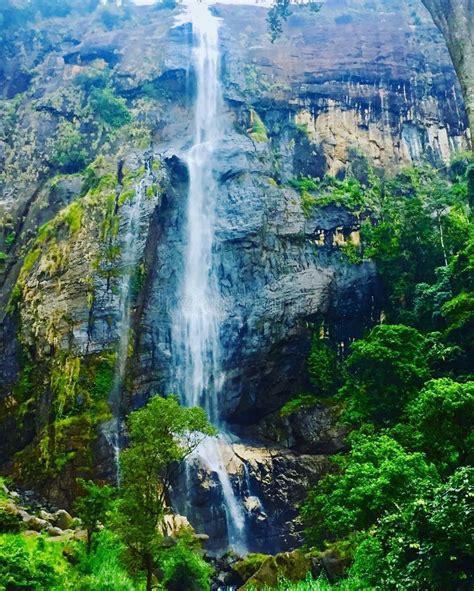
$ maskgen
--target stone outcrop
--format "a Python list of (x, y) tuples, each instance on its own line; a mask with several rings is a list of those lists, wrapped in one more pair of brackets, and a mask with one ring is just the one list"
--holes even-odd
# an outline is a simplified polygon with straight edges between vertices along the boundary
[[(300, 537), (302, 527), (298, 516), (297, 507), (305, 498), (307, 491), (328, 469), (327, 455), (303, 454), (279, 447), (227, 442), (220, 441), (220, 452), (234, 488), (243, 502), (245, 513), (245, 546), (255, 551), (259, 549), (268, 552), (277, 552), (282, 548), (292, 547)], [(178, 474), (173, 492), (173, 498), (179, 511), (187, 511), (191, 524), (196, 531), (205, 531), (209, 538), (207, 548), (210, 553), (221, 550), (227, 538), (227, 522), (222, 511), (223, 495), (216, 473), (197, 457), (193, 457), (188, 463), (186, 473), (188, 495), (183, 488), (183, 474)]]
[[(0, 463), (22, 481), (36, 484), (51, 500), (71, 502), (76, 476), (113, 477), (113, 454), (103, 424), (111, 418), (110, 395), (118, 389), (120, 414), (141, 406), (152, 393), (168, 393), (171, 324), (182, 261), (188, 178), (183, 154), (189, 146), (196, 84), (190, 65), (190, 26), (175, 23), (175, 11), (153, 7), (134, 7), (133, 22), (124, 18), (108, 29), (96, 14), (41, 21), (41, 36), (26, 32), (1, 39), (9, 57), (1, 74), (12, 82), (2, 88), (0, 139), (2, 233), (0, 267), (2, 326), (0, 342)], [(307, 387), (306, 363), (312, 324), (321, 322), (341, 351), (378, 319), (379, 283), (371, 261), (352, 262), (345, 246), (357, 243), (362, 215), (332, 202), (305, 211), (301, 193), (290, 183), (299, 177), (354, 174), (363, 151), (373, 167), (391, 171), (419, 160), (424, 153), (436, 165), (446, 161), (455, 149), (468, 147), (467, 123), (453, 69), (442, 39), (419, 5), (414, 15), (405, 7), (330, 0), (318, 16), (295, 8), (284, 37), (272, 46), (267, 33), (264, 7), (216, 5), (222, 19), (221, 36), (225, 136), (215, 165), (219, 186), (215, 253), (221, 294), (223, 367), (225, 371), (221, 418), (236, 437), (227, 459), (233, 485), (244, 500), (254, 549), (292, 548), (301, 534), (294, 505), (327, 468), (327, 457), (343, 447), (343, 434), (333, 427), (330, 410), (322, 405), (284, 419), (278, 413), (282, 405)], [(217, 550), (227, 531), (216, 475), (202, 466), (194, 471), (192, 526), (211, 535)], [(127, 105), (132, 122), (113, 131), (90, 105), (84, 85), (103, 78), (115, 100)], [(139, 182), (145, 182), (131, 273), (123, 259), (130, 201)], [(79, 156), (85, 158), (82, 168), (64, 170), (56, 137), (71, 126), (80, 137)], [(130, 284), (130, 310), (125, 333), (120, 291), (125, 276)], [(122, 389), (116, 386), (117, 371), (123, 372)], [(11, 75), (34, 70), (34, 75)]]

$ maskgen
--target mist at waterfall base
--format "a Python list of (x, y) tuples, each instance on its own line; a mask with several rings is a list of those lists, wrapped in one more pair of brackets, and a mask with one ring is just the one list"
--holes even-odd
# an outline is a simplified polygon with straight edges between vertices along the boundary
[[(220, 82), (219, 21), (206, 4), (188, 3), (183, 20), (192, 23), (192, 64), (195, 70), (197, 89), (193, 145), (184, 156), (189, 172), (189, 187), (184, 240), (185, 246), (179, 304), (173, 316), (171, 375), (168, 391), (179, 393), (187, 406), (202, 406), (222, 433), (219, 437), (206, 439), (188, 460), (180, 486), (186, 489), (175, 501), (176, 508), (193, 522), (191, 501), (192, 471), (202, 470), (212, 477), (220, 489), (222, 506), (211, 508), (216, 517), (224, 510), (228, 547), (241, 554), (246, 554), (248, 546), (246, 531), (247, 517), (242, 495), (249, 492), (249, 483), (232, 481), (226, 469), (226, 462), (233, 453), (228, 435), (219, 419), (219, 403), (224, 377), (221, 366), (220, 324), (223, 311), (216, 271), (219, 265), (215, 248), (215, 212), (218, 189), (213, 172), (213, 162), (220, 140), (225, 132), (222, 122), (223, 96)], [(243, 470), (242, 481), (248, 472)]]

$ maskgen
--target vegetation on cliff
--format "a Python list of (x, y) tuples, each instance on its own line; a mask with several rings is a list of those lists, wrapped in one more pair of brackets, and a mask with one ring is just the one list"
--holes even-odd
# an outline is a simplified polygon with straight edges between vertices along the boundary
[[(431, 170), (428, 191), (424, 182), (425, 170), (405, 171), (389, 182), (376, 215), (370, 215), (363, 224), (361, 251), (376, 261), (385, 286), (385, 323), (375, 327), (363, 338), (353, 343), (344, 362), (333, 361), (333, 372), (338, 364), (344, 380), (337, 393), (326, 391), (339, 404), (339, 419), (353, 430), (347, 440), (349, 451), (333, 458), (334, 472), (324, 477), (310, 494), (301, 511), (307, 527), (307, 543), (318, 548), (349, 549), (353, 560), (348, 580), (360, 589), (471, 589), (473, 580), (472, 559), (472, 496), (474, 489), (473, 457), (474, 389), (472, 370), (474, 311), (471, 305), (473, 224), (470, 211), (469, 176), (472, 165), (467, 158), (460, 169), (458, 157), (448, 172), (452, 181)], [(312, 351), (308, 367), (312, 372), (315, 355)]]

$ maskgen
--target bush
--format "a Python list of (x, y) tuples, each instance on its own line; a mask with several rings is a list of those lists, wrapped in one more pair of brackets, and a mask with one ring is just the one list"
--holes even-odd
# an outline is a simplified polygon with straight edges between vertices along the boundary
[(413, 436), (414, 441), (438, 467), (443, 472), (449, 472), (460, 465), (467, 465), (472, 464), (474, 452), (474, 382), (460, 383), (447, 378), (442, 378), (428, 382), (422, 391), (408, 406), (407, 413), (410, 425), (414, 431)]
[(23, 590), (28, 591), (41, 591), (51, 589), (58, 583), (60, 578), (54, 567), (53, 557), (42, 554), (38, 546), (35, 551), (30, 551), (27, 546), (25, 541), (19, 536), (12, 535), (0, 537), (0, 589), (5, 589), (9, 591)]
[(161, 565), (165, 587), (169, 591), (203, 591), (210, 591), (210, 578), (212, 569), (197, 552), (192, 549), (183, 541), (179, 541), (177, 545), (165, 552), (161, 561)]
[(120, 128), (130, 122), (131, 116), (126, 106), (125, 101), (114, 96), (111, 88), (99, 88), (95, 87), (91, 92), (89, 100), (89, 104), (92, 111), (96, 115), (107, 125), (114, 129)]
[(339, 394), (348, 402), (347, 419), (356, 423), (367, 419), (381, 425), (394, 423), (400, 418), (408, 402), (415, 397), (419, 389), (430, 376), (430, 369), (428, 365), (428, 354), (429, 344), (425, 336), (414, 329), (403, 325), (381, 325), (375, 327), (366, 337), (353, 343), (350, 354), (346, 362), (347, 376), (346, 382)]
[(70, 174), (78, 172), (85, 167), (87, 159), (87, 154), (83, 146), (83, 139), (77, 127), (67, 121), (62, 121), (58, 127), (56, 138), (52, 145), (52, 157), (51, 162), (62, 172)]
[(309, 496), (303, 507), (302, 514), (307, 526), (306, 531), (307, 539), (311, 544), (320, 545), (326, 540), (343, 537), (370, 527), (380, 517), (402, 503), (414, 498), (432, 484), (438, 482), (438, 475), (434, 466), (427, 463), (423, 454), (407, 452), (398, 442), (386, 435), (372, 435), (361, 432), (352, 434), (349, 439), (353, 449), (348, 454), (334, 458), (333, 462), (341, 471), (336, 474), (330, 474), (322, 478)]
[[(296, 582), (281, 580), (276, 587), (270, 587), (266, 586), (259, 591), (372, 591), (369, 587), (355, 578), (346, 579), (335, 585), (330, 584), (323, 576), (316, 580), (309, 574), (304, 581)], [(257, 591), (256, 587), (250, 587), (247, 591)]]
[(359, 576), (378, 589), (412, 591), (427, 590), (452, 591), (471, 590), (474, 580), (474, 572), (472, 558), (474, 551), (472, 498), (474, 494), (474, 468), (461, 468), (446, 483), (439, 486), (430, 494), (422, 496), (404, 506), (397, 512), (383, 518), (361, 544), (355, 554), (354, 564), (351, 571), (355, 576)]
[(265, 125), (260, 117), (256, 111), (252, 110), (250, 112), (250, 117), (251, 127), (249, 131), (249, 134), (252, 139), (257, 142), (267, 142), (269, 138), (268, 139), (267, 131)]

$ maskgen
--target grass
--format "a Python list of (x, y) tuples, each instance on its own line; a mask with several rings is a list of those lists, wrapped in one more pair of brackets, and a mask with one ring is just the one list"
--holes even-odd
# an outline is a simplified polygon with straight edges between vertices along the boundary
[(143, 585), (138, 584), (129, 577), (121, 561), (121, 557), (123, 552), (123, 548), (114, 535), (109, 530), (105, 530), (97, 535), (97, 544), (94, 551), (89, 556), (84, 553), (77, 567), (77, 572), (81, 585), (81, 589), (93, 591), (137, 591), (144, 588)]
[(357, 580), (349, 578), (342, 581), (334, 585), (330, 583), (323, 577), (316, 579), (309, 575), (304, 581), (296, 582), (291, 582), (283, 580), (275, 587), (265, 587), (257, 590), (254, 586), (250, 588), (246, 591), (371, 591), (371, 588)]

